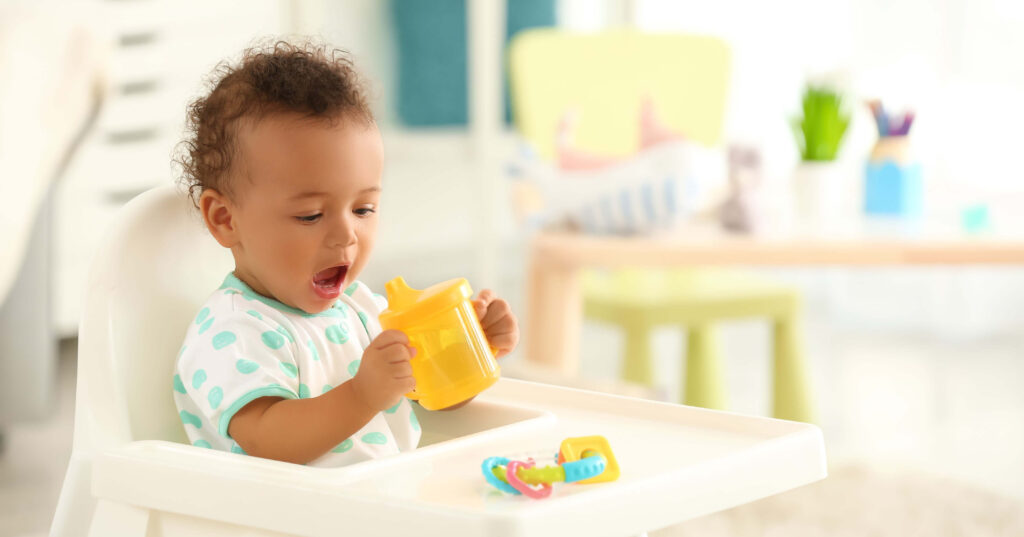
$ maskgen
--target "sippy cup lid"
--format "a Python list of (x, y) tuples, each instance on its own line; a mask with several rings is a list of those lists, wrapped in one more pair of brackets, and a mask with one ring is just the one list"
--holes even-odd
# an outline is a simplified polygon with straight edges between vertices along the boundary
[(411, 288), (402, 277), (396, 277), (385, 285), (389, 307), (380, 313), (379, 320), (383, 326), (394, 326), (414, 324), (426, 319), (440, 312), (451, 308), (472, 296), (472, 290), (466, 278), (457, 278), (439, 283), (422, 290)]

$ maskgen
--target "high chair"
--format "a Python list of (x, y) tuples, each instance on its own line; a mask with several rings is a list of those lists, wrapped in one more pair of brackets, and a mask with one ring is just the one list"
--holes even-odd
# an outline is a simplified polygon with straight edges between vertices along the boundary
[[(578, 117), (576, 145), (592, 154), (622, 157), (636, 153), (639, 137), (637, 115), (643, 101), (653, 103), (663, 123), (692, 142), (709, 146), (720, 145), (731, 58), (726, 44), (717, 38), (676, 34), (654, 34), (621, 30), (581, 34), (552, 29), (535, 29), (518, 34), (509, 51), (510, 87), (516, 127), (544, 158), (556, 155), (556, 130), (565, 113), (571, 109)], [(716, 321), (744, 317), (765, 317), (773, 321), (775, 337), (774, 416), (810, 422), (813, 417), (800, 345), (799, 296), (795, 290), (743, 272), (708, 269), (662, 270), (635, 268), (613, 273), (584, 272), (582, 279), (584, 317), (617, 324), (626, 335), (623, 378), (648, 385), (653, 382), (648, 337), (654, 325), (672, 323), (687, 330), (685, 403), (712, 408), (726, 408), (726, 392), (714, 346), (713, 328)], [(542, 334), (527, 333), (531, 353), (544, 353)], [(543, 363), (565, 371), (572, 358), (547, 356)]]
[[(771, 495), (826, 476), (822, 433), (816, 426), (594, 393), (503, 378), (469, 404), (455, 411), (433, 412), (416, 409), (422, 429), (421, 446), (414, 451), (339, 468), (314, 468), (189, 445), (172, 400), (173, 367), (185, 329), (202, 302), (232, 267), (230, 255), (210, 238), (186, 196), (167, 186), (142, 194), (122, 208), (91, 268), (79, 336), (79, 358), (73, 450), (50, 536), (135, 537), (209, 536), (472, 535), (540, 536), (569, 535), (619, 536), (637, 534)], [(603, 434), (608, 439), (621, 469), (621, 478), (604, 484), (560, 484), (549, 499), (537, 500), (501, 493), (486, 483), (479, 467), (487, 457), (553, 453), (564, 438)]]

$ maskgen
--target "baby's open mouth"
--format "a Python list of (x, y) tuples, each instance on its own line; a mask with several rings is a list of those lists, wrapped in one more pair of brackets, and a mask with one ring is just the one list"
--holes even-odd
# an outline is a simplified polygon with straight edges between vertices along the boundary
[(348, 265), (338, 265), (321, 271), (315, 274), (312, 281), (314, 290), (319, 297), (327, 299), (335, 298), (340, 295), (342, 286), (348, 269)]

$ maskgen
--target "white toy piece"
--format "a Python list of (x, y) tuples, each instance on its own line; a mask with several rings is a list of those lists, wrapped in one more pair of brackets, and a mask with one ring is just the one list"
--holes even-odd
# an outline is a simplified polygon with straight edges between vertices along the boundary
[[(172, 367), (184, 328), (203, 299), (231, 267), (230, 255), (210, 238), (184, 195), (164, 186), (139, 196), (124, 208), (92, 267), (81, 328), (74, 447), (50, 536), (108, 537), (203, 535), (264, 537), (357, 535), (482, 536), (628, 535), (641, 533), (751, 501), (821, 479), (826, 475), (822, 432), (813, 425), (747, 416), (519, 381), (503, 378), (464, 408), (446, 412), (417, 411), (423, 431), (420, 447), (412, 452), (338, 468), (309, 467), (187, 445), (172, 399)], [(524, 452), (543, 446), (555, 446), (566, 437), (603, 434), (614, 447), (622, 475), (614, 482), (572, 485), (545, 501), (533, 501), (496, 491), (480, 477), (480, 461), (495, 453)]]
[(761, 224), (759, 201), (762, 180), (761, 159), (760, 152), (754, 147), (735, 145), (729, 148), (729, 193), (719, 209), (719, 216), (723, 229), (740, 233), (754, 233)]

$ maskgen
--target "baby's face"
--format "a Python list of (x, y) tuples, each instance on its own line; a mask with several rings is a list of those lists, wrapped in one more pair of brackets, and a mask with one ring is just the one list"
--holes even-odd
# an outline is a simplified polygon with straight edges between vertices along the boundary
[(330, 307), (348, 285), (352, 283), (368, 261), (377, 229), (383, 152), (381, 138), (376, 126), (344, 120), (334, 125), (290, 115), (271, 115), (239, 135), (239, 161), (232, 179), (236, 202), (232, 210), (238, 241), (232, 248), (236, 263), (236, 275), (259, 293), (309, 313), (320, 312)]

